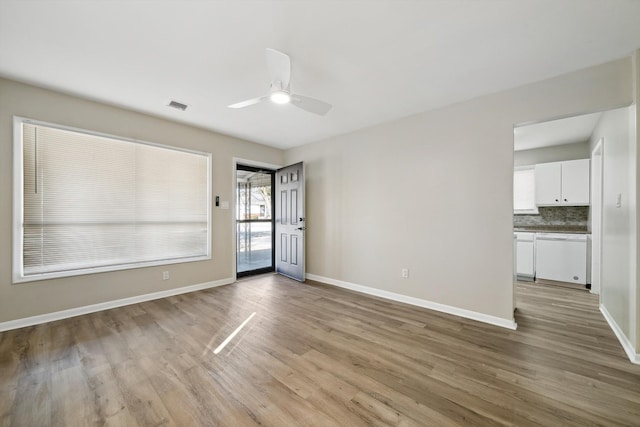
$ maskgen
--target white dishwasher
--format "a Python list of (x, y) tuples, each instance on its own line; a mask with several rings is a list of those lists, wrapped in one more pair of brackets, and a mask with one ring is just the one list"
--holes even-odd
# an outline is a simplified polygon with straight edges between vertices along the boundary
[(585, 284), (589, 282), (588, 273), (588, 258), (587, 235), (583, 234), (537, 233), (536, 238), (536, 278), (580, 284)]

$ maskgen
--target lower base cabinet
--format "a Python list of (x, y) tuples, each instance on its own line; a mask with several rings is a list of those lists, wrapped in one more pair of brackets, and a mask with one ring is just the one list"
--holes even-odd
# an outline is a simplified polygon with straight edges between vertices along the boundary
[(516, 232), (516, 270), (518, 278), (528, 280), (533, 280), (535, 273), (535, 233), (520, 232)]

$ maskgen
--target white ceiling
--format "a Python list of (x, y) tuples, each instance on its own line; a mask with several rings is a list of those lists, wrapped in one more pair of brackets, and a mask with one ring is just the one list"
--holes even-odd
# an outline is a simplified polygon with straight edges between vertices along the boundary
[(518, 127), (514, 129), (514, 150), (518, 151), (574, 143), (583, 142), (589, 140), (602, 114), (602, 112), (594, 113), (556, 120)]
[[(336, 1), (328, 0), (286, 1), (154, 1), (118, 0), (53, 1), (0, 0), (0, 75), (175, 120), (284, 149), (322, 139), (626, 56), (640, 46), (640, 0), (423, 0)], [(292, 56), (292, 91), (324, 100), (335, 106), (325, 117), (312, 115), (289, 105), (280, 106), (264, 103), (236, 111), (225, 106), (266, 93), (269, 82), (263, 52), (267, 46), (284, 52)], [(190, 105), (184, 112), (165, 107), (171, 98)]]

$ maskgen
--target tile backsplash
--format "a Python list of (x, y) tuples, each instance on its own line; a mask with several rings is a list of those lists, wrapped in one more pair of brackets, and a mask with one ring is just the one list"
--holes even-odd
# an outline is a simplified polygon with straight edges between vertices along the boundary
[(539, 215), (514, 215), (514, 227), (523, 227), (560, 226), (581, 227), (588, 228), (589, 214), (589, 206), (560, 206), (558, 207), (539, 207)]

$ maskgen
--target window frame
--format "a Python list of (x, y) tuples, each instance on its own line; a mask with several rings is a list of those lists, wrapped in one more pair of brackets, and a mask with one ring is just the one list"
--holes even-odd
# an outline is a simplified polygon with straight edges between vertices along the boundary
[[(13, 199), (12, 252), (12, 284), (84, 275), (98, 273), (165, 265), (211, 260), (212, 232), (212, 153), (130, 138), (74, 127), (18, 116), (13, 116)], [(207, 232), (206, 255), (182, 258), (136, 262), (122, 264), (36, 274), (25, 276), (23, 253), (24, 248), (23, 233), (24, 198), (24, 164), (23, 123), (37, 125), (132, 143), (146, 145), (166, 149), (205, 156), (207, 160), (207, 184), (206, 188), (207, 206)]]
[[(535, 165), (525, 165), (523, 166), (518, 166), (514, 167), (514, 176), (517, 171), (532, 170), (534, 171), (534, 183), (533, 192), (534, 208), (530, 209), (516, 209), (514, 202), (513, 215), (539, 215), (539, 210), (537, 204), (535, 204)], [(514, 192), (515, 190), (515, 183), (514, 185)]]

